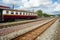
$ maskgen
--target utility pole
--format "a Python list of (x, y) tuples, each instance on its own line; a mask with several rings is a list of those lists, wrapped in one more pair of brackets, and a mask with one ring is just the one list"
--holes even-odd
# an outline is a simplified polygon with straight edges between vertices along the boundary
[(32, 10), (33, 14), (34, 12), (34, 7)]
[(14, 5), (15, 7), (14, 3), (12, 8), (14, 9)]

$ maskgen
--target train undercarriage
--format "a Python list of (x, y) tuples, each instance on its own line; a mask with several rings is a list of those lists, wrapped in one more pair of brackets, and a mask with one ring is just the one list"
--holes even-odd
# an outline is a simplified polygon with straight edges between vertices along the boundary
[(38, 17), (36, 16), (12, 16), (6, 15), (8, 16), (4, 15), (3, 16), (0, 21), (1, 22), (9, 22), (14, 21), (19, 19), (23, 19), (25, 20), (28, 19), (26, 20), (35, 19)]

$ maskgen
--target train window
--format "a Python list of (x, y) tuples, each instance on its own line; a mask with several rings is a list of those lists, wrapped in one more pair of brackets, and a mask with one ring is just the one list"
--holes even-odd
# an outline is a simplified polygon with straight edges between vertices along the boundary
[(30, 16), (30, 13), (29, 14)]
[(20, 11), (20, 16), (22, 14)]
[(15, 13), (18, 14), (18, 12)]
[(6, 11), (7, 14), (10, 12)]
[(24, 11), (23, 14), (24, 15), (25, 15)]
[(30, 16), (30, 13), (29, 14)]
[(26, 14), (27, 16), (27, 13)]
[(33, 16), (33, 13), (32, 14)]
[(11, 14), (14, 14), (12, 11)]

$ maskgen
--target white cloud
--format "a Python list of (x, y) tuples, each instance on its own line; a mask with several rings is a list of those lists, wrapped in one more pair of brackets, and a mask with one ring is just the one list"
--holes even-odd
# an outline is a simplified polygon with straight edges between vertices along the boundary
[(9, 4), (14, 5), (12, 4), (17, 5), (21, 5), (22, 2), (19, 0), (2, 0), (2, 2), (6, 4)]
[(26, 0), (24, 1), (22, 0), (22, 2), (24, 6), (25, 7), (29, 8), (30, 7), (36, 7), (42, 5), (44, 5), (51, 4), (51, 0), (32, 0), (28, 1)]
[(28, 2), (28, 0), (20, 0), (24, 3), (25, 2)]
[(60, 11), (60, 4), (57, 4), (55, 8), (56, 11)]
[[(3, 3), (10, 4), (14, 4), (19, 6), (19, 7), (15, 9), (28, 9), (34, 7), (40, 7), (35, 9), (36, 10), (40, 9), (47, 13), (51, 13), (51, 15), (53, 11), (59, 11), (60, 9), (60, 4), (58, 2), (52, 3), (52, 0), (28, 0), (30, 1), (26, 0), (3, 0)], [(60, 1), (60, 0), (59, 0), (59, 1)]]
[(27, 8), (40, 6), (41, 5), (46, 5), (51, 4), (51, 0), (28, 0), (30, 1), (26, 0), (17, 0), (19, 1), (13, 0), (3, 0), (3, 3), (11, 4), (20, 5), (21, 6), (22, 5)]

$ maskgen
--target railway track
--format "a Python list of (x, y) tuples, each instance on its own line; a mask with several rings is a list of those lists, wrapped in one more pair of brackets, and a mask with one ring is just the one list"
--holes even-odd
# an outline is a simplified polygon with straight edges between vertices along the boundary
[(41, 34), (50, 26), (57, 20), (55, 19), (53, 20), (52, 20), (45, 24), (40, 27), (37, 28), (29, 32), (19, 36), (11, 40), (34, 40)]
[[(51, 18), (50, 19), (42, 20), (42, 21), (36, 21), (37, 22), (27, 23), (27, 24), (17, 25), (17, 26), (15, 26), (14, 27), (12, 26), (12, 27), (4, 28), (4, 29), (0, 29), (0, 40), (10, 40), (11, 39), (11, 40), (34, 40), (40, 33), (38, 33), (38, 32), (40, 32), (39, 30), (42, 30), (41, 32), (42, 32), (48, 28), (48, 26), (49, 26), (56, 21), (56, 19), (53, 20), (51, 20)], [(39, 27), (39, 26), (44, 26), (45, 24), (47, 24), (48, 26), (45, 28), (44, 27)], [(48, 23), (50, 23), (50, 25), (48, 25)], [(18, 35), (21, 35), (21, 36), (18, 36)], [(45, 21), (47, 21), (46, 23)], [(40, 23), (42, 24), (40, 25)], [(36, 25), (36, 27), (34, 27)], [(36, 29), (37, 31), (35, 31)], [(36, 35), (35, 37), (34, 35)], [(17, 38), (15, 38), (16, 36)], [(48, 20), (50, 20), (48, 21)], [(33, 30), (33, 29), (35, 29)], [(45, 29), (43, 30), (43, 29)], [(45, 23), (44, 23), (45, 22)], [(51, 22), (51, 23), (50, 23)], [(36, 32), (37, 32), (37, 33)], [(23, 35), (22, 35), (23, 34)], [(37, 35), (36, 34), (37, 34)], [(18, 37), (17, 37), (18, 36)], [(31, 38), (32, 37), (32, 38)], [(14, 38), (14, 39), (13, 38)], [(31, 39), (30, 38), (31, 38)]]
[[(0, 36), (5, 35), (18, 30), (23, 29), (29, 27), (34, 25), (32, 24), (36, 24), (42, 21), (41, 19), (40, 21), (36, 22), (38, 21), (34, 22), (28, 23), (20, 25), (13, 26), (6, 28), (0, 29)], [(8, 32), (8, 33), (7, 34), (7, 32)]]

